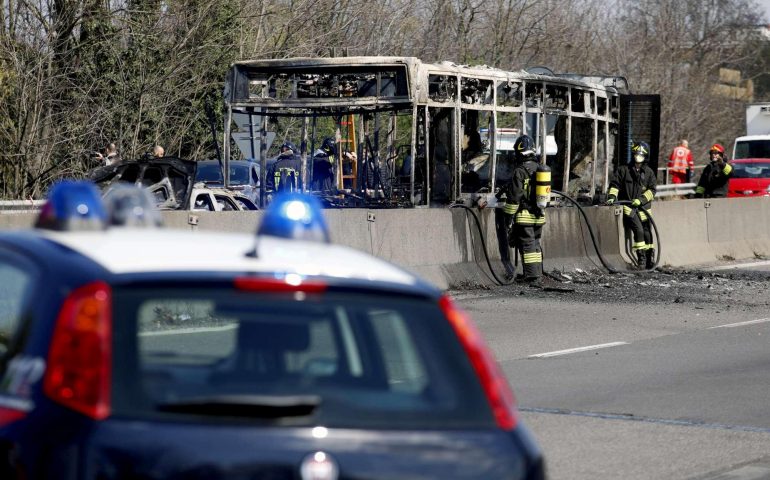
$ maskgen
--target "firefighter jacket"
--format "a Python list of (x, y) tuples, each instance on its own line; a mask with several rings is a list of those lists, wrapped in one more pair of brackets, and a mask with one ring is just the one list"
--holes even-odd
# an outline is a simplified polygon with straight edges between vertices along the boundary
[(717, 162), (711, 162), (704, 168), (695, 191), (696, 196), (710, 198), (725, 197), (727, 194), (729, 178), (732, 176), (733, 168), (729, 163), (722, 163), (721, 165)]
[(535, 183), (535, 175), (538, 165), (537, 161), (531, 160), (527, 160), (515, 166), (511, 180), (507, 187), (505, 192), (506, 202), (503, 208), (504, 213), (515, 216), (514, 220), (517, 225), (545, 225), (545, 216), (541, 208), (537, 206), (534, 187)]
[(302, 188), (300, 176), (301, 160), (299, 156), (291, 154), (279, 156), (275, 162), (268, 167), (266, 177), (266, 189), (278, 192), (287, 191), (296, 191)]
[(656, 191), (656, 175), (650, 167), (643, 163), (639, 168), (628, 165), (622, 165), (617, 168), (613, 174), (610, 182), (609, 197), (616, 198), (620, 201), (627, 201), (632, 202), (632, 205), (623, 205), (624, 215), (631, 216), (635, 214), (634, 209), (640, 207), (639, 214), (641, 220), (648, 220), (643, 211), (649, 211)]

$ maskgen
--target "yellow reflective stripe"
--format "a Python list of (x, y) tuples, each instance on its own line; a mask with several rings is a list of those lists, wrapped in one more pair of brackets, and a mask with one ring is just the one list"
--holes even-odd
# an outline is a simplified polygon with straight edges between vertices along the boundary
[(654, 196), (654, 193), (650, 190), (646, 190), (643, 194), (643, 195), (647, 200), (648, 202), (653, 200)]
[(630, 206), (624, 205), (623, 207), (623, 211), (624, 215), (630, 216), (632, 213), (632, 209)]
[(545, 224), (545, 217), (532, 214), (526, 210), (520, 210), (516, 215), (515, 220), (517, 224), (524, 225), (541, 225)]
[(615, 187), (611, 187), (609, 190), (608, 195), (611, 196), (617, 196), (619, 193), (619, 189)]
[(642, 250), (646, 249), (646, 243), (643, 241), (639, 242), (634, 242), (632, 248), (634, 250)]
[(504, 213), (513, 215), (514, 213), (515, 215), (518, 208), (518, 204), (510, 204), (506, 203), (503, 208)]
[(732, 165), (726, 164), (722, 170), (723, 174), (728, 175), (733, 169)]
[(542, 263), (542, 253), (538, 252), (533, 252), (535, 253), (524, 253), (523, 256), (523, 263), (527, 264), (538, 263)]
[(705, 187), (699, 186), (697, 186), (695, 192), (699, 194), (705, 193)]

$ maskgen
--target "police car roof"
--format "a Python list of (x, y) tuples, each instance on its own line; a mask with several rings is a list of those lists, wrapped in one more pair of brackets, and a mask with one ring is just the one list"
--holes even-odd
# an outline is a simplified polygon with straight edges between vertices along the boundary
[[(268, 236), (257, 237), (250, 234), (195, 232), (187, 232), (182, 230), (114, 228), (105, 231), (60, 232), (41, 230), (34, 231), (41, 237), (66, 247), (95, 262), (113, 274), (172, 272), (295, 273), (305, 276), (328, 277), (341, 280), (383, 283), (418, 289), (429, 295), (436, 294), (438, 290), (404, 270), (380, 259), (344, 246), (284, 239)], [(255, 244), (258, 250), (257, 256), (246, 256), (255, 250)]]

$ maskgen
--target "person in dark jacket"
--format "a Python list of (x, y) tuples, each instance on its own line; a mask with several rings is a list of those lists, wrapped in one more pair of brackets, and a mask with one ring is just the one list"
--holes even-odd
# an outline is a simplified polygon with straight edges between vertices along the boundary
[(529, 283), (539, 283), (543, 274), (542, 257), (542, 251), (540, 241), (545, 220), (545, 215), (542, 209), (538, 207), (534, 197), (535, 176), (538, 166), (534, 142), (528, 135), (522, 135), (514, 142), (514, 157), (516, 165), (513, 171), (511, 180), (505, 190), (505, 203), (503, 210), (507, 224), (511, 226), (509, 238), (521, 254), (523, 269), (523, 274), (517, 280)]
[(280, 153), (276, 160), (268, 168), (266, 174), (266, 187), (268, 191), (279, 192), (290, 191), (297, 191), (301, 189), (301, 180), (300, 176), (301, 164), (301, 160), (297, 153), (297, 149), (292, 142), (284, 142), (280, 148)]
[(631, 203), (623, 205), (623, 219), (624, 227), (633, 234), (632, 250), (636, 253), (638, 267), (650, 269), (654, 266), (655, 253), (652, 236), (649, 216), (651, 212), (651, 204), (656, 191), (656, 174), (647, 164), (650, 149), (646, 142), (632, 142), (632, 162), (628, 165), (620, 165), (615, 171), (610, 182), (607, 204), (612, 204), (617, 200)]
[(704, 168), (695, 191), (696, 198), (715, 198), (726, 197), (728, 189), (729, 178), (732, 176), (733, 168), (727, 161), (725, 157), (725, 150), (723, 146), (717, 143), (712, 146), (709, 151), (710, 163)]
[(311, 190), (332, 193), (336, 193), (335, 176), (335, 166), (337, 159), (337, 151), (335, 139), (328, 137), (323, 140), (321, 147), (314, 153), (313, 159), (312, 172)]

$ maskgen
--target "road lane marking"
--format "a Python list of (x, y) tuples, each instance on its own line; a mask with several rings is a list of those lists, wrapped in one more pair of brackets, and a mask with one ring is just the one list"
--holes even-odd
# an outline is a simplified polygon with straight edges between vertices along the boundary
[(736, 425), (712, 423), (706, 423), (695, 420), (670, 419), (640, 416), (631, 414), (613, 413), (606, 413), (586, 411), (575, 411), (566, 409), (535, 407), (518, 406), (518, 412), (576, 416), (612, 420), (625, 420), (629, 421), (668, 425), (705, 428), (709, 429), (739, 431), (758, 433), (770, 433), (770, 428), (741, 425)]
[(707, 271), (718, 271), (734, 269), (748, 268), (760, 266), (765, 266), (770, 265), (770, 261), (759, 261), (757, 262), (743, 263), (727, 265), (703, 268), (702, 270)]
[(723, 325), (717, 326), (709, 327), (709, 329), (724, 328), (731, 328), (743, 326), (763, 323), (770, 322), (770, 318), (763, 318), (759, 319), (741, 322)]
[(137, 336), (143, 337), (173, 335), (219, 332), (237, 329), (237, 324), (232, 324), (230, 325), (215, 327), (206, 327), (188, 328), (164, 330), (160, 331), (140, 332)]
[(557, 351), (548, 352), (539, 354), (531, 355), (527, 358), (546, 358), (556, 356), (582, 352), (606, 348), (623, 345), (627, 345), (627, 342), (620, 341), (618, 342), (613, 342), (609, 343), (575, 348)]

